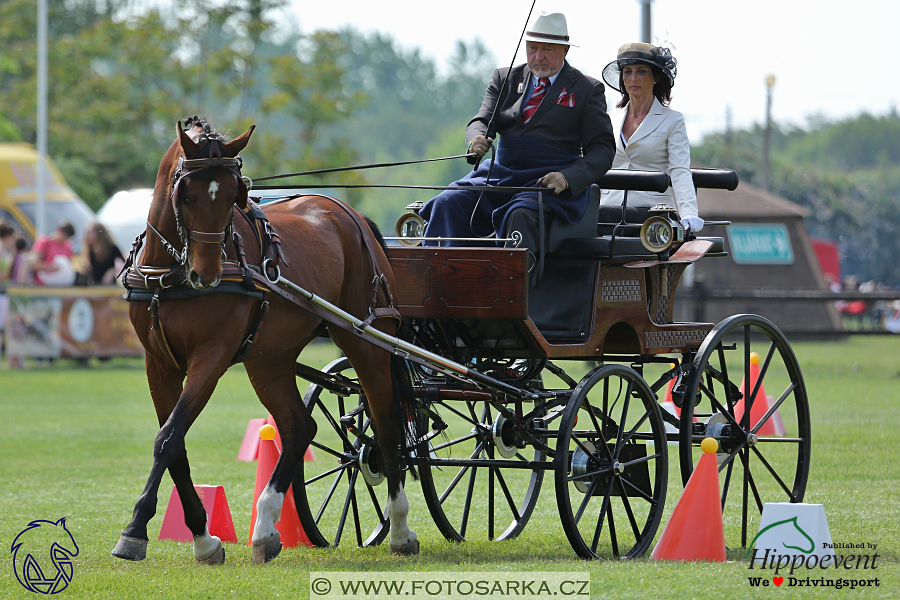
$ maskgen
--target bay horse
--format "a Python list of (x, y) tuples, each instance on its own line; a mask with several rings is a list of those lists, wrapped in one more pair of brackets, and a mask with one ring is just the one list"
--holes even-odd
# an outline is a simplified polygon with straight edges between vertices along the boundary
[[(242, 360), (255, 392), (276, 423), (284, 450), (257, 504), (257, 516), (252, 535), (252, 562), (263, 563), (275, 558), (282, 548), (276, 525), (281, 513), (282, 502), (318, 426), (300, 398), (294, 367), (302, 348), (326, 331), (355, 369), (370, 410), (388, 484), (391, 551), (408, 555), (419, 552), (418, 536), (407, 527), (408, 503), (401, 478), (400, 451), (411, 434), (404, 425), (414, 403), (406, 361), (299, 306), (295, 297), (281, 289), (273, 272), (391, 336), (400, 324), (391, 306), (392, 272), (378, 230), (342, 202), (325, 196), (305, 196), (267, 205), (263, 221), (254, 222), (235, 213), (260, 208), (248, 204), (248, 188), (240, 172), (242, 162), (238, 155), (248, 144), (254, 127), (228, 143), (204, 118), (192, 117), (176, 126), (177, 137), (163, 157), (158, 172), (145, 233), (135, 242), (124, 281), (129, 290), (130, 318), (144, 348), (148, 382), (160, 428), (153, 447), (153, 463), (147, 483), (112, 554), (127, 560), (145, 559), (148, 542), (147, 526), (156, 511), (158, 489), (167, 468), (181, 497), (187, 527), (192, 531), (194, 556), (200, 564), (224, 563), (224, 550), (218, 537), (209, 535), (206, 513), (192, 482), (185, 444), (186, 434), (211, 397), (219, 379), (232, 363)], [(255, 293), (224, 293), (223, 273), (237, 268), (244, 287)]]

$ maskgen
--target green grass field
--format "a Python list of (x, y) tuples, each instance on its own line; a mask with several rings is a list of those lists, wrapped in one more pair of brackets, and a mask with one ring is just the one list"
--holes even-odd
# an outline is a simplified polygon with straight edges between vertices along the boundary
[[(835, 543), (878, 543), (878, 569), (865, 572), (849, 571), (829, 576), (879, 577), (880, 587), (863, 589), (750, 588), (748, 564), (741, 551), (732, 551), (726, 564), (658, 563), (646, 557), (626, 562), (584, 562), (575, 557), (559, 523), (551, 472), (546, 475), (537, 508), (521, 537), (504, 542), (470, 541), (460, 544), (447, 542), (435, 528), (416, 482), (407, 482), (411, 506), (410, 524), (422, 543), (421, 555), (409, 558), (391, 557), (386, 546), (363, 549), (343, 545), (334, 550), (286, 549), (268, 566), (252, 566), (247, 544), (256, 465), (235, 460), (248, 420), (266, 416), (239, 365), (228, 372), (186, 440), (195, 482), (224, 485), (240, 544), (226, 544), (226, 566), (213, 568), (196, 566), (190, 545), (156, 540), (172, 485), (167, 475), (163, 480), (156, 517), (151, 521), (148, 559), (139, 563), (128, 563), (109, 556), (149, 473), (156, 421), (141, 361), (118, 360), (82, 368), (62, 361), (54, 367), (22, 371), (0, 370), (0, 540), (7, 556), (0, 580), (0, 598), (33, 597), (15, 578), (9, 549), (17, 534), (34, 519), (56, 520), (64, 516), (79, 547), (72, 583), (58, 596), (78, 598), (309, 598), (309, 571), (389, 572), (393, 571), (457, 573), (471, 570), (514, 574), (536, 571), (590, 572), (593, 598), (746, 598), (780, 594), (792, 597), (900, 597), (900, 506), (896, 495), (900, 485), (900, 360), (900, 337), (854, 337), (845, 342), (794, 343), (809, 393), (812, 419), (812, 464), (805, 501), (824, 504)], [(331, 346), (318, 345), (302, 357), (306, 363), (321, 367), (337, 354)], [(665, 524), (680, 494), (680, 474), (671, 465)]]

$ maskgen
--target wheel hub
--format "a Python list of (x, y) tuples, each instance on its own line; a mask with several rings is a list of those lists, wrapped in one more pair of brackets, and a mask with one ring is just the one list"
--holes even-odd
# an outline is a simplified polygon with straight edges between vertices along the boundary
[[(513, 458), (516, 454), (518, 450), (510, 438), (511, 436), (509, 430), (511, 429), (512, 423), (505, 418), (501, 413), (497, 417), (492, 426), (492, 436), (494, 445), (500, 455), (504, 458)], [(504, 433), (506, 436), (506, 441), (504, 438)]]
[[(598, 459), (593, 455), (596, 451), (596, 447), (591, 441), (584, 441), (583, 445), (590, 453), (587, 452), (580, 446), (574, 450), (571, 461), (571, 473), (574, 478), (592, 471), (596, 471), (598, 466)], [(587, 493), (591, 486), (592, 479), (575, 479), (573, 482), (574, 487), (582, 493)]]
[(380, 461), (380, 452), (369, 445), (364, 445), (360, 453), (359, 464), (360, 472), (363, 478), (368, 485), (374, 487), (382, 483), (385, 479), (385, 475), (381, 472)]

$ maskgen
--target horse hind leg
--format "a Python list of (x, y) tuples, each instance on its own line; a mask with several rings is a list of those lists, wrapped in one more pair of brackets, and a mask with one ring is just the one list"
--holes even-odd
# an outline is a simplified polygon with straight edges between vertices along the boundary
[(416, 405), (409, 379), (408, 368), (403, 360), (367, 343), (348, 338), (341, 330), (331, 334), (354, 367), (368, 400), (377, 442), (380, 448), (388, 485), (388, 497), (387, 509), (390, 520), (390, 547), (392, 553), (404, 555), (417, 554), (420, 546), (416, 533), (408, 527), (409, 503), (403, 487), (400, 462), (400, 448), (406, 447), (414, 436), (412, 425), (405, 427), (406, 423), (415, 423), (408, 418)]

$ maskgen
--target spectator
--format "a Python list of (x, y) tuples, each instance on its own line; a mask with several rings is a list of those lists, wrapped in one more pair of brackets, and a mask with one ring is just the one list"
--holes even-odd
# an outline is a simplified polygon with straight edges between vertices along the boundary
[(88, 283), (105, 285), (114, 284), (116, 276), (124, 265), (124, 258), (120, 250), (113, 241), (108, 231), (102, 223), (92, 222), (86, 227), (82, 251), (86, 258), (86, 272)]
[(71, 263), (72, 253), (71, 239), (75, 233), (74, 227), (68, 221), (64, 221), (59, 224), (53, 235), (43, 235), (38, 237), (32, 248), (32, 254), (33, 258), (31, 268), (35, 274), (35, 283), (43, 285), (73, 285), (75, 278), (75, 273)]
[(21, 285), (34, 283), (28, 257), (28, 244), (25, 238), (19, 236), (15, 241), (15, 254), (10, 266), (8, 283), (14, 285)]
[(15, 245), (15, 231), (12, 226), (5, 222), (0, 222), (0, 285), (5, 284), (9, 278), (13, 260), (16, 254)]

